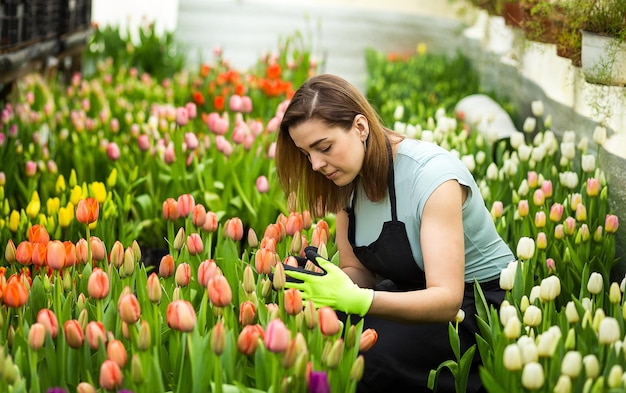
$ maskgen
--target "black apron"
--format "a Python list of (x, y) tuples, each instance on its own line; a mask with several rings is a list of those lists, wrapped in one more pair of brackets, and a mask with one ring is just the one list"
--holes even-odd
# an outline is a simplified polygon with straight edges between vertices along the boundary
[[(426, 387), (430, 370), (435, 369), (445, 360), (455, 360), (449, 341), (448, 330), (448, 323), (435, 323), (405, 324), (378, 318), (366, 316), (363, 329), (374, 328), (378, 334), (378, 341), (370, 350), (364, 353), (365, 367), (362, 379), (357, 388), (358, 393), (371, 392), (414, 392), (431, 391)], [(388, 143), (389, 160), (388, 189), (391, 207), (391, 221), (385, 222), (377, 240), (366, 246), (355, 246), (355, 220), (354, 209), (356, 198), (356, 188), (352, 200), (352, 207), (346, 209), (349, 217), (348, 238), (356, 256), (366, 268), (381, 278), (375, 289), (381, 291), (404, 291), (426, 289), (425, 273), (415, 262), (404, 223), (397, 219), (396, 201), (392, 152)], [(462, 308), (465, 312), (465, 320), (459, 325), (459, 332), (462, 354), (476, 342), (474, 334), (479, 331), (475, 319), (476, 309), (474, 300), (473, 283), (466, 283)], [(488, 302), (497, 306), (504, 300), (504, 292), (499, 287), (498, 279), (485, 283), (481, 283), (481, 287)], [(467, 392), (484, 391), (478, 372), (480, 358), (477, 349), (467, 385)], [(455, 392), (454, 379), (451, 373), (446, 369), (439, 374), (437, 392)]]

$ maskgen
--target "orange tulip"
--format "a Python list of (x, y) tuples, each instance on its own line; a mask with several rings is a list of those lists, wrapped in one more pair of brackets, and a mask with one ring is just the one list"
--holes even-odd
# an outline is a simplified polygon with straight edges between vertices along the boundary
[(242, 326), (253, 324), (256, 314), (256, 309), (253, 302), (249, 301), (245, 301), (240, 305), (239, 320)]
[(91, 236), (90, 239), (91, 243), (92, 259), (96, 261), (101, 261), (105, 258), (106, 254), (106, 250), (105, 249), (104, 244), (101, 239), (95, 236)]
[(121, 341), (117, 339), (114, 339), (109, 341), (107, 345), (107, 357), (115, 362), (121, 368), (123, 368), (127, 361), (127, 352), (125, 347)]
[(202, 261), (198, 268), (197, 279), (198, 277), (198, 283), (204, 287), (207, 286), (210, 279), (217, 275), (221, 275), (221, 271), (218, 266), (213, 259), (209, 259)]
[(287, 235), (292, 236), (297, 232), (301, 232), (304, 226), (303, 217), (301, 213), (297, 212), (291, 212), (288, 217), (287, 222), (285, 226)]
[(58, 321), (54, 312), (48, 309), (41, 309), (37, 315), (37, 322), (41, 324), (45, 327), (47, 332), (50, 334), (53, 339), (57, 337), (58, 331)]
[(281, 232), (280, 225), (278, 224), (272, 223), (267, 225), (264, 234), (263, 238), (271, 238), (277, 240), (275, 241), (280, 241), (281, 237)]
[(42, 348), (44, 344), (46, 335), (46, 329), (42, 324), (38, 323), (31, 324), (30, 330), (28, 336), (28, 341), (29, 347), (33, 350), (38, 350)]
[(318, 247), (322, 244), (328, 244), (329, 232), (328, 225), (323, 225), (325, 224), (320, 225), (321, 223), (325, 223), (325, 221), (320, 221), (315, 227), (312, 234), (311, 239), (311, 245)]
[(33, 248), (32, 251), (32, 264), (39, 267), (45, 266), (47, 263), (46, 259), (47, 249), (47, 243), (32, 243)]
[(176, 300), (167, 305), (166, 320), (169, 327), (176, 330), (184, 332), (188, 332), (192, 331), (196, 323), (196, 314), (191, 303), (185, 300)]
[(212, 304), (218, 307), (223, 307), (227, 306), (231, 303), (232, 299), (232, 291), (230, 286), (225, 276), (221, 275), (217, 275), (210, 279), (208, 283), (207, 288), (210, 300)]
[(331, 336), (337, 334), (340, 330), (341, 327), (336, 313), (332, 308), (325, 306), (318, 309), (319, 321), (320, 329), (323, 335), (327, 336)]
[(204, 244), (202, 240), (202, 239), (198, 233), (193, 233), (188, 236), (187, 241), (187, 245), (189, 252), (190, 255), (196, 255), (201, 254), (204, 250)]
[(29, 293), (24, 283), (18, 276), (14, 274), (9, 279), (4, 290), (3, 296), (4, 302), (7, 306), (14, 308), (18, 308), (24, 306), (28, 300)]
[(106, 298), (109, 292), (110, 287), (109, 278), (106, 272), (105, 272), (100, 268), (96, 267), (92, 272), (89, 277), (88, 282), (88, 293), (90, 297), (97, 300)]
[(125, 293), (119, 298), (118, 305), (118, 311), (121, 319), (128, 324), (133, 324), (137, 322), (140, 318), (141, 312), (140, 306), (137, 298), (134, 294), (130, 293)]
[(77, 262), (78, 262), (82, 264), (86, 264), (88, 261), (88, 246), (87, 242), (84, 238), (80, 238), (76, 244), (76, 252)]
[(96, 222), (98, 218), (99, 214), (99, 203), (95, 198), (89, 197), (79, 201), (76, 210), (76, 220), (81, 223), (87, 225)]
[(158, 277), (156, 273), (152, 272), (148, 278), (147, 283), (147, 294), (149, 299), (152, 303), (157, 304), (161, 301), (162, 295), (162, 290), (160, 282)]
[(103, 390), (113, 391), (120, 387), (122, 383), (122, 373), (120, 368), (118, 364), (113, 360), (107, 359), (102, 364), (100, 370), (99, 383)]
[(298, 289), (290, 288), (284, 291), (284, 306), (285, 310), (288, 315), (296, 315), (303, 311), (303, 301), (301, 292)]
[(120, 240), (116, 240), (111, 248), (109, 255), (109, 260), (112, 265), (119, 269), (122, 265), (124, 261), (125, 250), (123, 245)]
[(237, 345), (239, 352), (247, 356), (254, 354), (258, 346), (258, 341), (259, 337), (263, 338), (263, 331), (260, 325), (256, 324), (257, 325), (248, 325), (244, 326), (239, 335), (237, 341)]
[(35, 224), (29, 228), (28, 233), (28, 240), (33, 243), (47, 243), (51, 239), (47, 230), (43, 225), (39, 224)]
[(173, 198), (167, 198), (163, 203), (162, 210), (163, 216), (165, 220), (170, 221), (174, 221), (179, 218), (179, 215), (177, 207), (177, 201)]
[(224, 235), (234, 241), (240, 241), (243, 237), (243, 224), (241, 219), (237, 217), (234, 217), (227, 220), (225, 224), (224, 231)]
[(86, 332), (87, 341), (91, 349), (98, 350), (100, 343), (106, 344), (107, 340), (107, 337), (103, 322), (90, 321), (87, 325)]
[(86, 382), (82, 382), (78, 384), (76, 389), (76, 393), (97, 393), (97, 392), (94, 386)]
[(159, 266), (159, 274), (161, 277), (166, 278), (170, 277), (174, 274), (175, 264), (173, 257), (169, 254), (165, 255), (161, 259)]
[(64, 325), (64, 330), (65, 338), (67, 343), (70, 347), (75, 349), (79, 348), (83, 345), (84, 339), (84, 335), (80, 323), (76, 320), (67, 320)]
[(15, 250), (15, 259), (22, 265), (27, 266), (33, 263), (33, 243), (26, 241), (20, 242), (17, 246), (17, 250)]
[(206, 213), (206, 217), (203, 226), (202, 224), (202, 229), (207, 232), (214, 232), (217, 230), (218, 226), (218, 222), (216, 213), (210, 211)]
[(190, 194), (183, 194), (178, 197), (177, 204), (177, 208), (179, 216), (184, 218), (188, 216), (192, 211), (195, 204), (194, 197)]
[(78, 261), (77, 258), (76, 246), (70, 241), (64, 241), (63, 244), (65, 248), (66, 259), (65, 262), (65, 267), (70, 267), (76, 265)]
[(271, 274), (272, 267), (276, 266), (280, 261), (278, 254), (270, 250), (263, 248), (259, 248), (255, 254), (255, 268), (258, 274), (262, 274), (263, 273), (267, 275)]
[(60, 270), (65, 267), (66, 261), (66, 249), (62, 241), (54, 240), (49, 242), (47, 246), (46, 259), (47, 263), (49, 267), (55, 270)]
[(367, 351), (372, 348), (377, 341), (378, 337), (377, 331), (372, 328), (368, 328), (362, 332), (360, 339), (359, 346), (359, 352), (363, 352)]

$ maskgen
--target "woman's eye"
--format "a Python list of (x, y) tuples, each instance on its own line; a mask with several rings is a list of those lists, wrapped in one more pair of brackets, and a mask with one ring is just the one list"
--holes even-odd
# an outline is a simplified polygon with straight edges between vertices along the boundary
[(331, 149), (331, 145), (328, 146), (319, 150), (322, 152), (327, 152)]

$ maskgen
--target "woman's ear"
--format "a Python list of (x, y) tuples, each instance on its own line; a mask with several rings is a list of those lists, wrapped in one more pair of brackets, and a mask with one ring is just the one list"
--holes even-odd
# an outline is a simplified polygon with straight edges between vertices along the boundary
[(359, 114), (355, 116), (354, 122), (354, 126), (357, 130), (359, 133), (360, 138), (364, 141), (368, 139), (369, 133), (369, 124), (367, 119), (364, 115), (360, 114)]

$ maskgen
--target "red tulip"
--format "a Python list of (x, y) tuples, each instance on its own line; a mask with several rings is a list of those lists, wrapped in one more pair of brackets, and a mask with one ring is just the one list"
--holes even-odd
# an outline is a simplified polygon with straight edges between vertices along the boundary
[(88, 292), (90, 297), (94, 299), (102, 299), (106, 298), (109, 292), (110, 287), (109, 278), (107, 274), (101, 268), (95, 267), (88, 279)]
[(118, 364), (112, 360), (108, 359), (102, 363), (100, 370), (99, 382), (101, 387), (105, 390), (109, 390), (113, 391), (120, 387), (122, 383), (122, 373), (120, 368)]
[(184, 332), (189, 332), (194, 329), (196, 322), (196, 316), (195, 311), (191, 303), (185, 300), (176, 300), (167, 305), (166, 320), (169, 327), (176, 330)]
[(232, 298), (232, 291), (228, 281), (225, 276), (221, 275), (217, 275), (209, 280), (207, 287), (209, 298), (212, 304), (218, 307), (224, 307), (230, 305)]
[(99, 212), (99, 203), (95, 198), (89, 197), (79, 201), (76, 210), (76, 217), (77, 221), (83, 224), (87, 225), (96, 222), (98, 218)]

